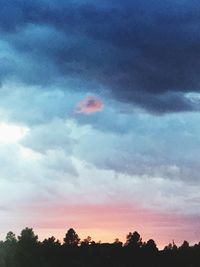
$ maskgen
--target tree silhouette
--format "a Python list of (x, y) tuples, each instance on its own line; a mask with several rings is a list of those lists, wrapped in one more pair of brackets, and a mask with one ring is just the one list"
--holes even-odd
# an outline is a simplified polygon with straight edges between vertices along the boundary
[(28, 246), (33, 245), (33, 246), (37, 244), (38, 238), (38, 236), (34, 234), (33, 229), (31, 228), (26, 228), (21, 231), (21, 235), (19, 237), (18, 235), (19, 244), (21, 245)]
[(53, 236), (47, 239), (43, 239), (45, 240), (42, 242), (45, 247), (53, 247), (60, 246), (61, 245), (58, 239), (57, 241), (56, 238)]
[(87, 246), (91, 244), (92, 240), (92, 239), (89, 235), (88, 237), (84, 239), (81, 243), (82, 246)]
[(72, 227), (67, 232), (65, 236), (63, 245), (53, 236), (42, 241), (43, 242), (38, 241), (38, 236), (34, 233), (32, 228), (26, 228), (21, 231), (20, 235), (17, 239), (12, 231), (8, 233), (4, 242), (0, 240), (0, 267), (64, 267), (68, 266), (73, 267), (129, 267), (137, 266), (144, 267), (200, 267), (200, 242), (191, 247), (186, 240), (178, 249), (174, 242), (173, 242), (166, 246), (164, 250), (158, 250), (156, 243), (153, 239), (149, 239), (147, 242), (143, 242), (138, 232), (128, 233), (125, 245), (116, 238), (113, 243), (95, 243), (89, 236), (81, 242), (79, 236)]
[(14, 264), (15, 260), (16, 253), (17, 241), (16, 237), (14, 233), (10, 231), (10, 232), (7, 233), (6, 238), (6, 239), (3, 245), (4, 249), (4, 262), (5, 266), (12, 266)]
[(68, 246), (77, 246), (79, 244), (80, 240), (80, 239), (78, 235), (73, 228), (70, 228), (67, 232), (64, 239), (62, 240), (64, 240), (64, 244)]
[(141, 247), (142, 245), (142, 238), (141, 238), (139, 233), (136, 231), (132, 233), (130, 231), (129, 234), (127, 236), (125, 245), (136, 249)]
[(185, 240), (182, 245), (181, 245), (179, 249), (181, 250), (185, 250), (189, 249), (189, 245), (188, 241)]
[(144, 248), (147, 249), (145, 250), (151, 253), (157, 252), (158, 250), (157, 246), (154, 240), (153, 239), (149, 239), (145, 245), (144, 244)]
[(39, 257), (39, 247), (38, 236), (34, 234), (34, 232), (32, 228), (26, 228), (22, 230), (20, 236), (18, 236), (17, 256), (17, 260), (19, 263), (20, 267), (27, 267), (27, 266), (31, 267), (35, 267), (36, 265), (40, 266)]
[(179, 248), (177, 246), (174, 242), (173, 240), (173, 242), (168, 244), (168, 245), (164, 247), (164, 250), (169, 251), (173, 251), (171, 250), (175, 251)]
[(117, 238), (116, 237), (113, 243), (114, 245), (118, 247), (122, 247), (123, 243)]
[(16, 244), (17, 242), (16, 235), (11, 231), (9, 232), (8, 232), (6, 236), (6, 240), (5, 243), (12, 244)]

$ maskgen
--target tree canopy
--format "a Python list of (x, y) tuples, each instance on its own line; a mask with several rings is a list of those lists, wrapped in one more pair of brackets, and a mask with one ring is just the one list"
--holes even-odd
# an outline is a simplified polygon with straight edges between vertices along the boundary
[(24, 228), (18, 238), (11, 230), (6, 236), (5, 241), (0, 241), (0, 267), (65, 267), (67, 266), (74, 267), (130, 267), (134, 266), (147, 267), (200, 267), (200, 242), (191, 247), (187, 240), (179, 247), (173, 242), (165, 246), (164, 250), (159, 250), (155, 242), (152, 238), (144, 242), (138, 231), (129, 232), (126, 237), (126, 241), (124, 244), (117, 237), (113, 243), (94, 242), (89, 234), (83, 241), (72, 227), (65, 234), (62, 243), (53, 236), (40, 241), (32, 228)]

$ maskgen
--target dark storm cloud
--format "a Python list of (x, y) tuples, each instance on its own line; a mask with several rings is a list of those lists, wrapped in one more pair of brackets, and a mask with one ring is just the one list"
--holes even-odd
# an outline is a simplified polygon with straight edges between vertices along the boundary
[[(0, 22), (0, 29), (4, 40), (18, 53), (33, 63), (27, 72), (25, 68), (22, 76), (18, 71), (14, 76), (27, 82), (39, 83), (52, 82), (64, 78), (78, 79), (84, 82), (90, 80), (107, 89), (117, 100), (135, 104), (148, 110), (159, 113), (195, 110), (199, 109), (198, 105), (186, 98), (184, 93), (191, 92), (199, 92), (200, 56), (200, 4), (196, 1), (165, 1), (159, 2), (154, 0), (146, 1), (108, 1), (67, 1), (36, 1), (26, 1), (22, 0), (10, 1), (1, 1)], [(1, 72), (8, 72), (9, 64), (4, 63), (6, 68)], [(10, 69), (13, 76), (13, 65)], [(38, 73), (42, 73), (40, 78)]]

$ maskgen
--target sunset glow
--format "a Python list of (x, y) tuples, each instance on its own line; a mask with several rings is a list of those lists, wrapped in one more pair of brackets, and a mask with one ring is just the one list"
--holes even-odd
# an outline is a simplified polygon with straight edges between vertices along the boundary
[(150, 0), (133, 1), (111, 0), (41, 0), (2, 0), (0, 11), (0, 211), (0, 241), (5, 239), (7, 232), (12, 231), (18, 235), (24, 227), (32, 227), (41, 239), (54, 235), (62, 241), (67, 230), (72, 226), (82, 238), (91, 237), (96, 241), (113, 242), (116, 237), (125, 242), (128, 232), (138, 231), (145, 242), (152, 237), (160, 249), (172, 241), (180, 245), (185, 239), (191, 244), (198, 243), (200, 239), (200, 93), (199, 81), (200, 73), (199, 45), (200, 35), (199, 27), (200, 2), (171, 0), (162, 1)]

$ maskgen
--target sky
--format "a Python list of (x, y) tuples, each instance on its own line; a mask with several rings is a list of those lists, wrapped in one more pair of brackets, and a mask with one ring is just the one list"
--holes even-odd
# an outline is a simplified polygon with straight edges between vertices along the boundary
[(0, 239), (5, 238), (6, 233), (11, 230), (18, 234), (25, 226), (32, 227), (41, 239), (53, 235), (61, 240), (69, 228), (73, 227), (82, 239), (89, 235), (96, 241), (113, 242), (116, 237), (123, 241), (129, 232), (138, 231), (144, 240), (154, 238), (160, 248), (173, 240), (179, 245), (186, 239), (192, 244), (200, 241), (200, 68), (200, 2), (196, 0), (166, 0), (162, 1), (150, 0), (67, 0), (0, 0), (0, 190)]

